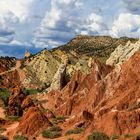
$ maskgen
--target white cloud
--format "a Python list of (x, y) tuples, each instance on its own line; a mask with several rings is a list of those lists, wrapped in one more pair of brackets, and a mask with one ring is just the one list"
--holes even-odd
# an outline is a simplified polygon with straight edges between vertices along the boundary
[(140, 17), (139, 15), (135, 15), (128, 13), (122, 13), (122, 15), (121, 13), (116, 21), (115, 19), (112, 29), (111, 34), (116, 37), (124, 36), (133, 37), (140, 37)]
[[(0, 0), (0, 44), (12, 46), (16, 45), (19, 47), (24, 46), (28, 47), (33, 46), (34, 49), (42, 48), (46, 47), (47, 48), (56, 47), (60, 45), (65, 43), (74, 37), (79, 34), (94, 35), (110, 35), (118, 37), (119, 36), (123, 36), (140, 37), (140, 27), (139, 23), (140, 9), (140, 0), (79, 0)], [(15, 50), (13, 48), (12, 54)], [(23, 52), (21, 49), (19, 53)], [(23, 50), (26, 47), (22, 47)]]
[(1, 0), (0, 3), (0, 13), (3, 13), (1, 14), (8, 12), (8, 11), (12, 13), (17, 17), (18, 17), (19, 20), (22, 21), (26, 20), (27, 16), (28, 17), (30, 10), (31, 6), (35, 0), (13, 0), (15, 1), (11, 0)]
[[(35, 34), (35, 38), (33, 43), (37, 44), (37, 47), (47, 47), (45, 46), (51, 47), (55, 45), (55, 46), (59, 46), (60, 44), (64, 44), (76, 35), (80, 34), (99, 35), (109, 35), (112, 27), (111, 27), (113, 23), (115, 18), (122, 12), (126, 11), (126, 10), (123, 4), (124, 4), (122, 0), (117, 0), (117, 4), (116, 2), (114, 6), (114, 0), (110, 0), (106, 1), (102, 0), (98, 1), (99, 0), (85, 0), (87, 1), (81, 0), (52, 0), (51, 3), (51, 7), (50, 11), (47, 11), (46, 14), (43, 19), (40, 26), (37, 30)], [(56, 43), (51, 43), (54, 42)]]
[(20, 46), (24, 46), (28, 47), (26, 46), (30, 47), (33, 45), (27, 42), (21, 42), (17, 40), (13, 40), (8, 44), (11, 45)]

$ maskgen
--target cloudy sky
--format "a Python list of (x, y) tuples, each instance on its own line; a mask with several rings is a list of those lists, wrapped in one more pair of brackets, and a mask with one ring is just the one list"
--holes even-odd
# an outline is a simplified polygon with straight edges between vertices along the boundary
[(11, 56), (22, 57), (25, 51), (28, 50), (34, 53), (44, 48), (52, 48), (60, 45), (65, 43), (74, 37), (79, 34), (90, 35), (110, 35), (114, 37), (128, 36), (129, 37), (140, 37), (140, 0), (0, 0), (0, 55), (4, 56), (7, 55)]

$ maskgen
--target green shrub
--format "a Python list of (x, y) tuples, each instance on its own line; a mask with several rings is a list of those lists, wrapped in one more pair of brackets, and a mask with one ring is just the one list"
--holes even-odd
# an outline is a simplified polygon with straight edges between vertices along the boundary
[(73, 138), (69, 138), (66, 140), (76, 140)]
[(42, 92), (38, 89), (25, 89), (24, 87), (23, 92), (27, 95), (31, 95), (36, 94), (40, 92)]
[(51, 131), (57, 131), (58, 132), (63, 130), (58, 126), (53, 126), (48, 129)]
[(101, 132), (93, 132), (92, 134), (88, 136), (88, 140), (109, 140), (109, 137), (105, 134)]
[(71, 130), (68, 130), (65, 134), (65, 135), (78, 134), (83, 132), (84, 130), (84, 128), (77, 127)]
[(29, 139), (24, 136), (20, 135), (15, 135), (14, 138), (14, 140), (27, 140)]
[(125, 133), (124, 138), (131, 138), (135, 135), (130, 134), (126, 134)]
[(119, 136), (115, 134), (114, 133), (111, 137), (111, 140), (114, 140), (119, 139)]
[(6, 120), (11, 121), (19, 121), (19, 116), (6, 116)]
[(53, 119), (53, 123), (56, 124), (63, 123), (65, 121), (66, 117), (62, 116), (57, 116)]
[(42, 135), (43, 137), (52, 139), (60, 137), (62, 135), (61, 131), (63, 130), (58, 126), (53, 126), (48, 129), (42, 132)]
[(10, 93), (7, 89), (1, 88), (0, 89), (0, 98), (1, 98), (3, 102), (5, 107), (8, 106), (9, 96), (10, 98)]

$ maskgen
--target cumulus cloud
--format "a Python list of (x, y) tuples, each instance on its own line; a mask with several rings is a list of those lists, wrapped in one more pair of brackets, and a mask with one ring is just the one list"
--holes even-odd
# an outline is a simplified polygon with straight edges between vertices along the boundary
[(56, 47), (59, 45), (63, 44), (72, 38), (76, 35), (80, 34), (99, 35), (109, 35), (112, 27), (111, 27), (115, 18), (122, 12), (127, 11), (124, 7), (124, 3), (122, 0), (118, 0), (114, 6), (114, 0), (110, 0), (106, 1), (102, 0), (94, 0), (96, 1), (90, 0), (85, 1), (83, 0), (62, 0), (56, 1), (58, 0), (52, 0), (51, 3), (51, 7), (50, 11), (47, 11), (45, 16), (42, 21), (40, 26), (37, 30), (35, 34), (35, 38), (32, 42), (38, 47), (47, 47), (51, 48), (52, 47)]
[(121, 36), (136, 37), (140, 37), (140, 17), (139, 15), (135, 15), (128, 13), (122, 13), (122, 15), (121, 13), (116, 21), (115, 19), (112, 29), (111, 34), (116, 37)]
[[(26, 48), (31, 48), (34, 50), (38, 50), (42, 48), (51, 48), (56, 47), (65, 43), (77, 35), (81, 34), (86, 35), (111, 35), (115, 37), (125, 36), (134, 37), (140, 37), (140, 0), (79, 0), (18, 0), (0, 0), (0, 45), (7, 46), (13, 50), (7, 54), (14, 53), (15, 49), (20, 47), (23, 51)], [(4, 47), (0, 46), (0, 50), (1, 50), (5, 53)], [(17, 49), (20, 54), (24, 52), (19, 49)], [(15, 48), (13, 46), (17, 46)]]

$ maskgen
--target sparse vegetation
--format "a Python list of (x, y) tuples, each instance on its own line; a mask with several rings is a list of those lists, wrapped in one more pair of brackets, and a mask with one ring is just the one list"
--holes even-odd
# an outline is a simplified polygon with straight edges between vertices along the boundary
[(88, 136), (88, 140), (109, 140), (109, 137), (105, 134), (101, 132), (95, 132), (97, 131), (94, 132), (90, 135)]
[(6, 120), (15, 121), (19, 121), (19, 116), (6, 116)]
[(4, 88), (0, 88), (0, 98), (1, 98), (3, 102), (5, 107), (8, 105), (8, 101), (10, 96), (10, 92), (6, 89)]
[(71, 130), (69, 130), (64, 134), (66, 135), (77, 134), (81, 133), (86, 129), (79, 127), (77, 127)]
[(36, 94), (40, 92), (42, 92), (38, 89), (25, 89), (24, 87), (23, 91), (25, 94), (30, 95)]
[(14, 138), (14, 140), (27, 140), (29, 139), (24, 136), (20, 135), (15, 135)]
[(53, 126), (48, 129), (42, 132), (42, 135), (43, 137), (53, 139), (61, 136), (62, 135), (62, 131), (61, 133), (62, 129), (58, 126)]
[(66, 117), (64, 116), (57, 116), (53, 119), (53, 123), (56, 124), (63, 123), (65, 121)]
[(110, 140), (114, 140), (119, 139), (119, 136), (115, 134), (113, 134), (110, 139)]
[(69, 138), (66, 140), (76, 140), (73, 138)]
[(124, 138), (131, 138), (135, 135), (130, 134), (126, 134), (125, 133)]

